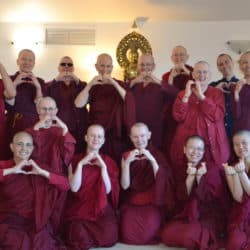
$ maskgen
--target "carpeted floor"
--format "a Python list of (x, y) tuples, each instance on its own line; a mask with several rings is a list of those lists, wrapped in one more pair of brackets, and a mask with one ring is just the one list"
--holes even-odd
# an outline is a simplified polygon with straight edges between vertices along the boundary
[(178, 248), (168, 247), (162, 244), (156, 245), (139, 246), (129, 245), (119, 243), (114, 246), (109, 248), (94, 248), (92, 249), (101, 250), (109, 250), (107, 249), (114, 250), (180, 250), (185, 248)]

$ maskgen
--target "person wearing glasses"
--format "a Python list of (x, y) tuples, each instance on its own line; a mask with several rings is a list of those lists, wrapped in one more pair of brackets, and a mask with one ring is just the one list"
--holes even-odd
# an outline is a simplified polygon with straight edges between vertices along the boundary
[(163, 91), (161, 86), (161, 82), (153, 73), (155, 66), (154, 57), (150, 54), (143, 54), (139, 57), (137, 66), (139, 75), (134, 79), (130, 82), (131, 92), (133, 93), (135, 101), (136, 117), (136, 122), (141, 122), (146, 123), (152, 133), (152, 137), (151, 137), (153, 145), (160, 149), (162, 148), (163, 128), (163, 111), (166, 100), (165, 92)]
[(177, 128), (173, 140), (170, 153), (172, 162), (180, 160), (183, 150), (184, 143), (187, 137), (194, 134), (201, 136), (205, 141), (206, 146), (205, 159), (213, 162), (220, 166), (220, 165), (228, 160), (230, 153), (229, 144), (224, 124), (225, 104), (223, 92), (220, 89), (209, 86), (210, 77), (211, 77), (210, 67), (208, 63), (204, 61), (200, 61), (195, 64), (193, 74), (194, 80), (189, 80), (184, 90), (180, 91), (173, 105), (172, 115), (177, 122)]
[(58, 109), (58, 116), (67, 126), (70, 132), (76, 140), (76, 153), (82, 152), (85, 146), (85, 145), (82, 139), (86, 132), (87, 126), (87, 119), (88, 115), (87, 111), (86, 106), (80, 108), (76, 108), (74, 104), (75, 97), (86, 87), (86, 82), (80, 80), (74, 73), (74, 64), (72, 59), (68, 56), (61, 57), (58, 67), (58, 73), (57, 77), (47, 84), (47, 95), (51, 97), (56, 101)]
[(0, 161), (0, 244), (2, 250), (17, 249), (27, 250), (32, 249), (62, 249), (58, 246), (64, 246), (57, 239), (56, 231), (54, 231), (53, 222), (56, 219), (55, 214), (55, 210), (60, 202), (60, 193), (69, 190), (69, 183), (67, 177), (61, 176), (58, 172), (54, 171), (53, 166), (44, 164), (34, 159), (32, 153), (35, 148), (32, 137), (29, 133), (22, 131), (15, 134), (10, 145), (13, 155), (12, 159), (5, 161)]
[[(66, 125), (57, 115), (58, 110), (55, 101), (50, 97), (44, 97), (40, 99), (37, 105), (37, 110), (39, 117), (37, 123), (32, 127), (25, 130), (32, 135), (35, 147), (31, 158), (49, 166), (51, 166), (51, 170), (61, 176), (67, 176), (68, 171), (68, 167), (72, 159), (74, 154), (75, 144), (75, 140), (72, 135), (68, 131), (68, 129)], [(55, 219), (51, 222), (54, 230), (59, 230), (62, 215), (66, 198), (66, 192), (61, 192), (58, 195), (58, 200), (57, 206), (54, 211)]]
[(163, 140), (164, 148), (163, 150), (167, 157), (170, 158), (169, 151), (170, 153), (170, 146), (172, 143), (176, 128), (177, 124), (172, 115), (172, 107), (175, 99), (178, 93), (185, 88), (187, 82), (192, 79), (192, 75), (193, 67), (187, 64), (188, 58), (189, 60), (189, 55), (186, 48), (181, 45), (177, 45), (172, 49), (171, 60), (174, 66), (170, 70), (162, 75), (162, 86), (165, 91), (167, 95), (167, 104), (164, 110), (164, 138)]
[(57, 115), (58, 109), (56, 103), (54, 99), (50, 97), (42, 97), (37, 105), (37, 111), (39, 116), (39, 120), (37, 122), (33, 127), (27, 129), (28, 132), (32, 134), (34, 142), (36, 147), (33, 153), (34, 159), (38, 159), (40, 161), (53, 166), (57, 171), (62, 171), (64, 166), (68, 166), (74, 154), (75, 140), (69, 132), (67, 126)]
[[(202, 250), (209, 249), (222, 249), (226, 246), (223, 246), (227, 229), (227, 218), (230, 201), (223, 169), (221, 166), (205, 160), (204, 157), (206, 149), (205, 142), (200, 136), (192, 135), (186, 139), (184, 149), (183, 160), (180, 165), (175, 165), (174, 175), (178, 180), (175, 184), (175, 191), (177, 198), (176, 202), (179, 208), (176, 212), (176, 215), (167, 222), (164, 227), (162, 233), (162, 240), (168, 247), (179, 247), (187, 249), (198, 249)], [(239, 248), (231, 248), (234, 249), (241, 249)]]

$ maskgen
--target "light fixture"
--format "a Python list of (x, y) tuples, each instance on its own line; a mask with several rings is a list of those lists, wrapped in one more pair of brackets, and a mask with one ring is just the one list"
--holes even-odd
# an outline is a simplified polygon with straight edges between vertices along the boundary
[(135, 18), (131, 27), (133, 29), (141, 28), (149, 18), (150, 17), (146, 17), (140, 16), (141, 17), (137, 17)]
[(250, 50), (250, 40), (229, 40), (228, 42), (227, 40), (227, 45), (235, 52), (239, 54), (243, 53), (249, 50)]

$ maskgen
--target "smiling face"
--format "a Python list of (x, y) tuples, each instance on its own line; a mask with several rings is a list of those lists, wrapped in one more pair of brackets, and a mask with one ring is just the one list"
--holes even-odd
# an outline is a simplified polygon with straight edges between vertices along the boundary
[(225, 54), (221, 54), (223, 55), (218, 56), (217, 61), (217, 67), (218, 69), (225, 78), (230, 77), (233, 75), (233, 67), (234, 67), (232, 59), (229, 55)]
[(131, 129), (130, 136), (130, 138), (135, 148), (141, 150), (139, 149), (144, 149), (148, 146), (148, 142), (151, 137), (151, 133), (148, 129), (148, 127), (144, 124), (138, 123), (134, 125), (133, 125)]
[(246, 133), (242, 133), (236, 134), (233, 138), (233, 145), (234, 151), (238, 158), (243, 159), (249, 159), (250, 157), (250, 133), (248, 132), (244, 132)]
[(144, 54), (140, 56), (138, 60), (138, 65), (137, 67), (139, 72), (141, 73), (146, 72), (144, 73), (152, 72), (154, 70), (155, 66), (154, 60), (152, 56), (153, 55), (146, 54)]
[(58, 70), (60, 73), (65, 72), (74, 72), (74, 66), (73, 61), (70, 57), (66, 56), (64, 57), (60, 60), (60, 62), (58, 66)]
[(105, 74), (110, 75), (112, 71), (113, 67), (112, 60), (111, 56), (110, 56), (107, 54), (102, 54), (98, 56), (97, 61), (95, 65), (96, 69), (98, 73), (98, 74), (103, 75)]
[(35, 64), (35, 54), (30, 50), (25, 49), (25, 50), (20, 51), (18, 56), (17, 63), (17, 64), (19, 67), (20, 72), (31, 73), (33, 69)]
[(250, 52), (247, 52), (243, 54), (240, 58), (239, 63), (239, 67), (245, 78), (249, 78), (250, 76)]
[(185, 47), (181, 46), (177, 46), (173, 48), (171, 58), (174, 65), (185, 64), (186, 64), (189, 57), (189, 54), (188, 56), (187, 51)]
[(47, 121), (47, 127), (50, 127), (53, 121), (53, 120), (57, 113), (57, 107), (55, 102), (52, 98), (48, 97), (43, 97), (38, 104), (37, 109), (37, 111), (39, 115), (39, 119), (42, 120), (46, 118), (47, 118), (46, 123)]
[(34, 147), (33, 144), (33, 140), (31, 135), (25, 132), (19, 132), (13, 137), (13, 141), (10, 145), (11, 150), (13, 153), (14, 160), (17, 162), (19, 162), (23, 160), (28, 160), (30, 157), (32, 153)]
[(211, 77), (210, 67), (209, 67), (208, 63), (204, 62), (199, 62), (195, 64), (194, 69), (192, 75), (195, 81), (201, 82), (200, 83), (202, 91), (203, 90), (207, 89), (208, 85), (210, 81)]
[(184, 147), (184, 154), (185, 154), (188, 161), (194, 164), (198, 164), (203, 157), (205, 149), (205, 146), (203, 140), (199, 139), (198, 137), (194, 137), (187, 140), (186, 144)]
[(100, 147), (101, 148), (105, 141), (105, 133), (103, 127), (99, 125), (93, 125), (88, 128), (87, 133), (85, 136), (85, 140), (87, 144), (87, 151), (99, 151)]

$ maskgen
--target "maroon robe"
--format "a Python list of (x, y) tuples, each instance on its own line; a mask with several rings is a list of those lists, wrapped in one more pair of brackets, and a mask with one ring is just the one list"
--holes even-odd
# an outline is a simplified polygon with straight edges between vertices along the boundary
[(35, 146), (32, 155), (32, 159), (37, 160), (53, 167), (53, 169), (59, 172), (67, 174), (67, 167), (70, 163), (74, 154), (75, 140), (69, 132), (64, 136), (61, 128), (57, 127), (50, 127), (52, 128), (44, 129), (42, 128), (38, 130), (34, 130), (33, 127), (25, 130), (32, 135)]
[[(228, 250), (242, 250), (244, 249), (249, 250), (250, 248), (250, 200), (249, 195), (245, 192), (244, 191), (242, 201), (240, 202), (233, 201), (230, 209), (228, 217), (229, 217), (228, 222), (228, 240), (226, 248)], [(247, 174), (249, 179), (250, 177), (249, 171)]]
[(64, 192), (69, 189), (69, 184), (67, 178), (52, 172), (50, 167), (47, 167), (37, 162), (39, 166), (50, 172), (50, 178), (49, 180), (43, 177), (36, 175), (13, 174), (11, 175), (3, 176), (3, 171), (4, 169), (13, 167), (15, 164), (13, 160), (0, 162), (0, 248), (3, 250), (17, 249), (22, 250), (48, 250), (65, 249), (62, 244), (58, 241), (56, 233), (53, 227), (53, 217), (54, 211), (57, 207), (58, 199), (60, 202), (59, 195), (63, 190)]
[(233, 131), (234, 133), (240, 130), (250, 130), (250, 108), (249, 110), (250, 104), (250, 85), (246, 84), (242, 88), (239, 95), (240, 97), (239, 101), (235, 101), (234, 97), (235, 87), (236, 86), (232, 86), (232, 90), (230, 93), (230, 106), (233, 119)]
[[(150, 152), (155, 158), (159, 166), (159, 169), (155, 178), (152, 165), (147, 159), (137, 160), (131, 163), (130, 170), (130, 187), (126, 190), (125, 190), (122, 198), (120, 214), (120, 232), (121, 242), (128, 244), (140, 245), (147, 244), (155, 244), (159, 242), (158, 234), (163, 220), (165, 219), (165, 214), (162, 213), (162, 209), (165, 208), (169, 211), (173, 208), (174, 204), (171, 175), (167, 166), (166, 161), (162, 154), (154, 148), (149, 148)], [(125, 160), (129, 152), (125, 152), (123, 156)]]
[[(10, 137), (12, 140), (12, 138), (14, 134), (27, 128), (34, 125), (38, 118), (38, 116), (35, 103), (34, 102), (36, 95), (36, 89), (34, 85), (28, 80), (26, 82), (19, 84), (16, 88), (15, 104), (13, 106), (6, 103), (6, 107), (8, 112), (8, 126), (10, 130)], [(43, 79), (39, 78), (37, 78), (41, 86), (41, 90), (44, 95), (45, 92), (45, 84)], [(12, 81), (14, 81), (19, 74), (19, 72), (18, 71), (15, 75), (11, 76)]]
[(88, 113), (86, 107), (81, 108), (77, 108), (74, 103), (74, 101), (78, 94), (83, 90), (86, 85), (86, 82), (79, 81), (79, 83), (74, 82), (76, 81), (72, 81), (68, 87), (63, 81), (52, 80), (54, 81), (49, 82), (47, 88), (47, 95), (52, 97), (56, 102), (58, 109), (58, 117), (68, 126), (69, 132), (73, 135), (76, 140), (76, 153), (82, 152), (85, 147), (84, 142), (84, 136), (86, 133), (87, 126), (88, 124), (87, 119)]
[(6, 133), (7, 133), (5, 109), (4, 98), (5, 100), (4, 93), (4, 87), (1, 79), (0, 81), (0, 139), (1, 137), (0, 144), (0, 160), (4, 160), (7, 159), (6, 150), (6, 148), (8, 148), (7, 138)]
[[(191, 193), (188, 197), (185, 184), (186, 175), (182, 182), (183, 183), (178, 183), (177, 192), (182, 192), (178, 194), (180, 200), (185, 201), (183, 210), (178, 214), (169, 222), (165, 226), (162, 233), (162, 241), (168, 246), (177, 247), (181, 247), (189, 249), (210, 250), (216, 250), (223, 247), (223, 238), (226, 232), (226, 225), (229, 202), (225, 179), (223, 177), (223, 171), (216, 166), (212, 164), (207, 163), (207, 173), (201, 177), (199, 184), (198, 185), (195, 179)], [(184, 163), (185, 169), (188, 164)]]
[(199, 134), (205, 141), (206, 150), (205, 155), (205, 160), (210, 162), (211, 160), (219, 166), (227, 161), (230, 155), (230, 151), (229, 144), (225, 129), (224, 122), (225, 105), (223, 92), (216, 88), (208, 86), (208, 87), (204, 94), (206, 96), (204, 100), (200, 100), (192, 93), (187, 104), (182, 101), (185, 91), (181, 91), (178, 95), (173, 106), (173, 117), (178, 123), (178, 124), (171, 148), (171, 159), (173, 163), (182, 159), (185, 140), (190, 136)]
[[(116, 215), (116, 209), (118, 204), (119, 192), (118, 168), (116, 164), (111, 158), (106, 155), (101, 155), (101, 156), (107, 167), (108, 174), (111, 182), (111, 194), (106, 194), (106, 188), (101, 175), (101, 168), (97, 165), (95, 165), (95, 160), (92, 160), (90, 164), (84, 165), (82, 169), (82, 184), (79, 190), (76, 193), (70, 192), (67, 203), (66, 214), (66, 240), (68, 249), (88, 249), (92, 247), (111, 246), (117, 242), (118, 238), (118, 223)], [(73, 171), (74, 172), (78, 163), (86, 154), (80, 154), (75, 157), (72, 163)]]
[[(95, 124), (99, 124), (103, 126), (105, 130), (105, 143), (101, 150), (105, 153), (109, 155), (118, 162), (120, 163), (121, 156), (124, 151), (127, 147), (126, 143), (127, 139), (128, 132), (130, 128), (135, 122), (135, 112), (133, 95), (128, 90), (126, 93), (125, 100), (123, 100), (119, 93), (112, 84), (99, 84), (92, 87), (89, 92), (89, 102), (90, 106), (89, 115), (89, 125)], [(121, 86), (125, 88), (124, 83), (117, 81)]]
[[(32, 128), (25, 130), (32, 135), (34, 143), (34, 149), (32, 155), (32, 159), (43, 163), (50, 166), (52, 171), (65, 176), (68, 174), (67, 167), (70, 163), (72, 159), (74, 152), (75, 141), (69, 132), (64, 137), (62, 134), (62, 129), (57, 127), (52, 127), (48, 129), (40, 129), (36, 131)], [(66, 197), (66, 192), (62, 192), (59, 194), (60, 198), (57, 204), (57, 209), (54, 210), (53, 220), (53, 227), (59, 230), (60, 222), (61, 224), (62, 215), (64, 208)]]
[(137, 83), (131, 90), (133, 94), (135, 99), (136, 115), (136, 122), (142, 122), (146, 124), (149, 128), (152, 133), (151, 138), (153, 145), (162, 150), (163, 128), (163, 111), (166, 100), (165, 93), (162, 89), (160, 85), (153, 82), (144, 87), (142, 83)]
[(162, 86), (166, 93), (167, 97), (167, 104), (165, 105), (163, 122), (164, 124), (164, 129), (163, 146), (164, 146), (163, 150), (165, 154), (169, 161), (170, 159), (170, 146), (172, 143), (175, 132), (176, 131), (177, 123), (174, 119), (172, 115), (172, 110), (173, 104), (179, 92), (179, 91), (184, 90), (188, 81), (188, 80), (192, 80), (192, 73), (193, 69), (190, 65), (185, 65), (190, 71), (189, 75), (183, 73), (176, 76), (173, 80), (173, 85), (169, 84), (169, 76), (171, 72), (171, 70), (165, 73), (162, 77)]

